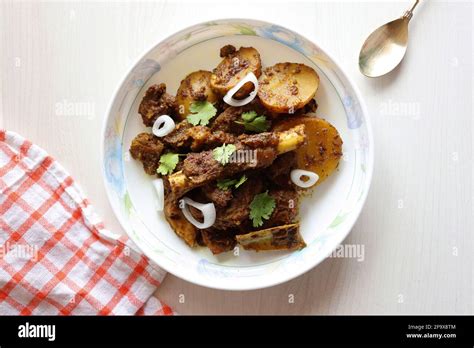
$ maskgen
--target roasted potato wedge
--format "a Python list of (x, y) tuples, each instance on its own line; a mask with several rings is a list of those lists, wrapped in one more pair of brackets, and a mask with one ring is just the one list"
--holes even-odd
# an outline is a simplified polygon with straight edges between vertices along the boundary
[[(227, 54), (218, 66), (213, 71), (211, 79), (211, 87), (216, 93), (222, 96), (226, 94), (231, 89), (250, 72), (254, 73), (257, 78), (261, 75), (261, 62), (260, 55), (256, 49), (252, 47), (242, 47), (236, 51), (230, 50), (231, 53)], [(252, 83), (248, 82), (241, 87), (238, 92), (234, 94), (234, 98), (239, 99), (243, 98), (249, 94), (254, 88)]]
[(208, 101), (213, 104), (217, 102), (219, 98), (218, 97), (211, 88), (210, 83), (212, 73), (209, 71), (199, 70), (187, 75), (185, 79), (182, 80), (177, 92), (176, 99), (178, 114), (181, 120), (185, 118), (190, 112), (190, 106), (193, 102), (200, 101)]
[(195, 247), (197, 244), (196, 239), (197, 231), (195, 227), (184, 218), (184, 216), (176, 217), (170, 217), (165, 214), (166, 219), (175, 233), (187, 243), (191, 247)]
[(343, 142), (338, 132), (335, 127), (325, 120), (315, 117), (303, 116), (300, 116), (281, 121), (274, 126), (274, 130), (278, 131), (282, 131), (290, 129), (296, 125), (305, 124), (306, 144), (295, 150), (297, 158), (297, 162), (298, 168), (310, 171), (317, 173), (319, 177), (318, 184), (325, 180), (338, 167), (339, 161), (342, 156), (342, 146)]
[(291, 225), (286, 225), (274, 227), (245, 234), (236, 236), (237, 242), (246, 250), (264, 251), (269, 250), (295, 250), (304, 248), (306, 245), (299, 232), (299, 224), (289, 224)]
[(319, 86), (319, 77), (315, 70), (303, 64), (293, 63), (279, 63), (271, 67), (265, 68), (259, 80), (259, 85), (258, 96), (263, 105), (272, 112), (281, 113), (294, 113), (296, 109), (301, 109), (312, 100)]
[(191, 247), (195, 247), (197, 244), (197, 234), (198, 232), (195, 226), (190, 223), (184, 216), (180, 209), (178, 207), (178, 203), (169, 195), (165, 196), (165, 201), (164, 214), (166, 219), (175, 233), (187, 243)]

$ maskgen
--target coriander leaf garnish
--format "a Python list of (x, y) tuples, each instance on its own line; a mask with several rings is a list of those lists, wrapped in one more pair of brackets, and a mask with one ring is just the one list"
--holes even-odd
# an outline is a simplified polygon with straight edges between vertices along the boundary
[(240, 187), (247, 179), (246, 175), (244, 175), (239, 179), (225, 179), (217, 181), (217, 187), (222, 190), (226, 190), (233, 186), (236, 188)]
[(251, 122), (244, 125), (246, 130), (259, 133), (267, 131), (269, 129), (270, 125), (265, 116), (258, 116)]
[(256, 195), (250, 205), (250, 218), (252, 222), (253, 227), (259, 227), (263, 225), (263, 219), (268, 220), (273, 212), (276, 206), (275, 199), (268, 195), (268, 191)]
[(168, 153), (161, 155), (160, 160), (159, 159), (160, 164), (156, 172), (162, 175), (167, 175), (172, 173), (179, 161), (179, 154), (171, 153)]
[(244, 126), (245, 130), (258, 133), (263, 132), (268, 130), (270, 126), (269, 122), (264, 115), (258, 116), (257, 117), (257, 113), (254, 111), (248, 111), (250, 112), (245, 112), (241, 114), (242, 121), (235, 121), (236, 123), (241, 124)]
[(241, 117), (244, 121), (249, 122), (253, 121), (257, 116), (257, 115), (256, 111), (248, 111), (250, 112), (246, 112), (242, 113)]
[(236, 150), (236, 146), (232, 144), (228, 144), (228, 145), (225, 144), (219, 147), (218, 147), (213, 150), (213, 158), (217, 161), (223, 165), (227, 164), (229, 161), (230, 157)]
[(222, 190), (226, 190), (230, 187), (236, 183), (236, 179), (225, 179), (217, 181), (217, 187)]
[(190, 109), (191, 114), (187, 116), (187, 120), (193, 125), (195, 126), (199, 124), (205, 127), (209, 123), (210, 119), (216, 115), (217, 111), (213, 104), (207, 101), (197, 101), (190, 105)]
[(247, 181), (247, 179), (246, 175), (244, 175), (236, 182), (238, 183), (235, 183), (234, 187), (237, 188), (241, 186), (241, 185)]

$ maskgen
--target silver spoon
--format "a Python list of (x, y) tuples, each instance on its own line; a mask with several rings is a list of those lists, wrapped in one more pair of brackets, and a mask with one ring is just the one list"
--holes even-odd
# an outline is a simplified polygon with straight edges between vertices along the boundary
[(359, 66), (361, 73), (368, 77), (378, 77), (386, 74), (393, 70), (402, 60), (406, 51), (408, 43), (408, 24), (413, 15), (413, 11), (420, 1), (416, 0), (413, 6), (400, 18), (390, 22), (380, 27), (370, 34), (362, 46), (359, 57)]

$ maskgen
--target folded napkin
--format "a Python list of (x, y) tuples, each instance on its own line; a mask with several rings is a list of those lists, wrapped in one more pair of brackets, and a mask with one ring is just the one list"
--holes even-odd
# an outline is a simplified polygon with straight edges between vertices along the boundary
[(136, 247), (126, 238), (107, 231), (74, 181), (64, 169), (42, 149), (12, 132), (0, 131), (0, 314), (7, 315), (87, 315), (136, 314), (140, 315), (161, 314), (173, 314), (172, 310), (152, 295), (164, 277), (164, 271), (151, 264), (145, 256), (136, 251)]

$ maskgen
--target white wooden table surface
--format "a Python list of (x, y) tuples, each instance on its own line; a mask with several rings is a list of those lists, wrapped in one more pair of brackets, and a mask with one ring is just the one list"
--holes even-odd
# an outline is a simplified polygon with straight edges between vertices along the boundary
[[(179, 29), (205, 20), (233, 17), (262, 19), (288, 27), (311, 39), (332, 54), (359, 86), (370, 110), (375, 139), (375, 170), (371, 190), (365, 207), (346, 243), (364, 245), (365, 260), (330, 258), (303, 276), (276, 287), (250, 292), (229, 292), (213, 290), (191, 284), (168, 274), (157, 295), (183, 314), (226, 313), (265, 314), (460, 314), (473, 313), (474, 292), (473, 115), (473, 4), (469, 1), (446, 1), (424, 0), (417, 9), (410, 28), (410, 48), (404, 62), (393, 74), (371, 81), (358, 73), (357, 58), (361, 44), (372, 29), (402, 14), (411, 2), (295, 2), (264, 3), (259, 1), (117, 2), (52, 2), (26, 1), (10, 2), (1, 0), (0, 9), (0, 126), (19, 133), (41, 146), (60, 161), (79, 182), (111, 230), (123, 233), (108, 203), (102, 181), (99, 154), (101, 128), (107, 106), (117, 85), (132, 64), (146, 48)], [(59, 108), (73, 105), (77, 114), (61, 113)]]

